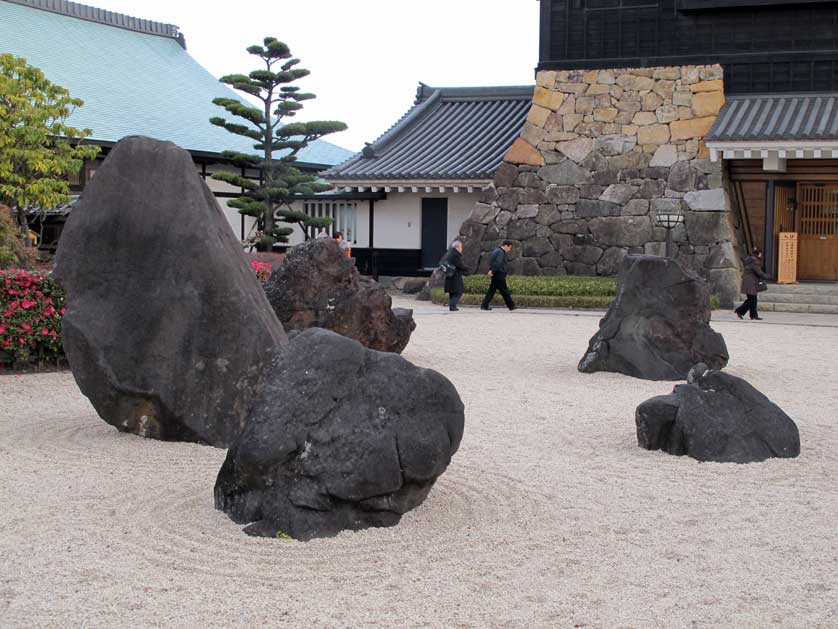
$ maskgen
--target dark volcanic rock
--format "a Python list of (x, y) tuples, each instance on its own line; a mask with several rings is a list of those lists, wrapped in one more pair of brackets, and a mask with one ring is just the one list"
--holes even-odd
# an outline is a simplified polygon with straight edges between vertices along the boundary
[(789, 416), (745, 380), (720, 371), (709, 370), (701, 363), (690, 371), (688, 384), (676, 386), (671, 394), (652, 398), (642, 403), (636, 410), (637, 439), (640, 446), (650, 450), (659, 449), (674, 455), (686, 455), (701, 461), (746, 463), (761, 461), (771, 457), (796, 458), (800, 452), (799, 429)]
[(63, 345), (77, 383), (102, 418), (120, 430), (158, 439), (192, 441), (225, 447), (232, 443), (244, 424), (248, 404), (258, 388), (262, 368), (287, 339), (214, 196), (197, 173), (189, 153), (170, 143), (132, 136), (119, 142), (97, 172), (63, 230), (57, 256), (55, 275), (66, 291), (68, 307), (62, 326)]
[(702, 362), (718, 370), (727, 364), (728, 354), (724, 339), (709, 326), (710, 314), (709, 294), (704, 280), (672, 259), (641, 255), (629, 255), (624, 258), (618, 280), (617, 296), (609, 308), (578, 367), (581, 372), (611, 371), (651, 380), (680, 380), (685, 378), (692, 365)]
[(452, 383), (436, 372), (414, 366), (399, 356), (369, 350), (352, 340), (316, 328), (292, 335), (290, 345), (276, 355), (266, 385), (238, 442), (230, 449), (215, 484), (215, 505), (238, 523), (251, 523), (245, 530), (248, 534), (273, 537), (283, 533), (301, 540), (334, 535), (342, 530), (395, 525), (403, 514), (423, 501), (438, 476), (444, 472), (463, 437), (464, 407)]
[(354, 265), (354, 260), (343, 255), (336, 243), (330, 239), (313, 239), (291, 249), (283, 264), (274, 271), (263, 287), (276, 314), (287, 330), (302, 330), (312, 327), (325, 328), (354, 339), (371, 349), (400, 353), (407, 344), (415, 327), (411, 310), (391, 308), (391, 298), (379, 284), (371, 279), (361, 277)]

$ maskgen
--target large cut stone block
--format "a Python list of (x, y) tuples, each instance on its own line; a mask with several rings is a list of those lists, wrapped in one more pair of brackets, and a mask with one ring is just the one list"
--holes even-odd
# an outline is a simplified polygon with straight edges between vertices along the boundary
[(692, 112), (697, 117), (712, 116), (716, 116), (725, 102), (725, 98), (723, 93), (719, 91), (712, 91), (708, 92), (702, 92), (695, 94), (692, 100)]
[(157, 439), (190, 441), (226, 447), (238, 436), (273, 351), (288, 341), (215, 198), (196, 171), (190, 155), (172, 143), (131, 136), (119, 142), (95, 174), (64, 228), (57, 254), (55, 276), (66, 291), (68, 307), (62, 326), (63, 345), (76, 381), (103, 420), (123, 431)]
[(554, 112), (559, 110), (565, 99), (565, 94), (551, 89), (547, 89), (539, 85), (535, 89), (533, 96), (533, 102), (534, 104), (550, 110)]
[(583, 372), (610, 371), (651, 380), (684, 380), (692, 364), (702, 362), (720, 369), (728, 363), (728, 353), (723, 338), (709, 327), (710, 315), (709, 293), (703, 279), (674, 260), (660, 257), (628, 255), (624, 258), (618, 281), (617, 297), (600, 323), (600, 330), (591, 338), (588, 349), (577, 368)]
[(696, 212), (690, 211), (685, 213), (685, 225), (690, 243), (694, 245), (712, 245), (716, 243), (732, 240), (732, 232), (727, 213), (721, 212)]
[(684, 200), (692, 211), (727, 212), (730, 208), (730, 203), (726, 191), (720, 187), (714, 189), (706, 190), (690, 191), (685, 195)]
[(641, 246), (652, 239), (652, 227), (648, 216), (617, 216), (612, 217), (594, 218), (589, 222), (589, 228), (597, 243), (601, 245), (630, 247)]
[(593, 180), (590, 171), (581, 167), (571, 160), (566, 160), (558, 164), (545, 166), (539, 169), (538, 173), (541, 178), (549, 183), (563, 186), (590, 183)]
[(524, 139), (519, 137), (515, 141), (508, 151), (503, 160), (513, 164), (524, 164), (536, 166), (542, 166), (544, 163), (544, 158), (541, 152), (531, 144)]
[(580, 163), (593, 151), (594, 141), (589, 138), (578, 138), (570, 141), (557, 143), (557, 149), (576, 163)]
[(715, 120), (715, 116), (704, 117), (687, 120), (681, 120), (675, 121), (670, 124), (671, 138), (672, 141), (686, 140), (694, 138), (701, 138), (709, 132)]

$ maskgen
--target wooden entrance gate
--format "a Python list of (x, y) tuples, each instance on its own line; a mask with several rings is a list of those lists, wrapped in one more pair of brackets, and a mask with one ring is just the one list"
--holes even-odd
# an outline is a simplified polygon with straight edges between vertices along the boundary
[(838, 185), (832, 184), (797, 183), (796, 231), (799, 235), (798, 277), (802, 279), (825, 280), (838, 280)]

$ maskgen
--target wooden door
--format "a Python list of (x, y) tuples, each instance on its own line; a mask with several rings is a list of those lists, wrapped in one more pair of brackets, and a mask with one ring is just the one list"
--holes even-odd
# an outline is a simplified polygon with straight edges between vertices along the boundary
[(446, 253), (447, 247), (448, 202), (447, 198), (423, 198), (421, 204), (421, 264), (424, 269), (432, 269), (437, 267), (440, 263), (442, 256)]
[(773, 273), (776, 278), (779, 272), (778, 265), (780, 246), (779, 234), (783, 232), (796, 232), (796, 226), (795, 205), (796, 187), (795, 183), (783, 183), (777, 182), (774, 188), (774, 206), (772, 250)]
[(797, 185), (797, 230), (799, 237), (798, 279), (807, 280), (838, 280), (838, 185), (830, 184), (802, 184)]

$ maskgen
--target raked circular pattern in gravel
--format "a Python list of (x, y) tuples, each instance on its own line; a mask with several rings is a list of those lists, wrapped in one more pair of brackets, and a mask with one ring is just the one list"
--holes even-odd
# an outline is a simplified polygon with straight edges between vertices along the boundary
[(838, 326), (772, 325), (726, 320), (713, 323), (726, 338), (732, 357), (729, 370), (750, 380), (797, 420), (802, 440), (801, 458), (747, 465), (707, 464), (637, 448), (633, 410), (643, 399), (670, 391), (673, 383), (642, 381), (614, 374), (579, 374), (575, 367), (599, 321), (594, 315), (540, 311), (447, 312), (433, 305), (417, 305), (417, 328), (404, 356), (418, 365), (438, 369), (455, 383), (466, 406), (466, 433), (459, 452), (424, 504), (392, 528), (367, 530), (309, 543), (251, 538), (213, 506), (213, 484), (225, 451), (188, 444), (163, 443), (121, 434), (99, 419), (68, 373), (0, 376), (0, 627), (415, 627), (419, 628), (498, 627), (838, 627)]

